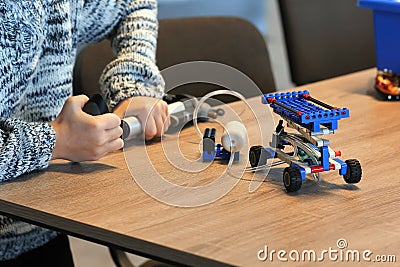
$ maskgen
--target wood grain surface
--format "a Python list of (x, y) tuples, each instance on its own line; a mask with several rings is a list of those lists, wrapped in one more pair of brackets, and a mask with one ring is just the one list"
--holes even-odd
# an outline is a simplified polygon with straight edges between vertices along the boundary
[[(275, 253), (273, 260), (260, 261), (256, 255), (262, 249), (292, 251), (315, 250), (319, 257), (321, 251), (331, 248), (340, 251), (336, 244), (339, 239), (347, 240), (347, 248), (340, 250), (372, 250), (371, 260), (377, 255), (397, 255), (397, 265), (400, 260), (400, 219), (399, 168), (400, 102), (377, 101), (373, 87), (373, 80), (376, 70), (371, 69), (298, 88), (310, 90), (312, 96), (336, 106), (350, 108), (350, 118), (339, 121), (339, 128), (334, 135), (328, 136), (332, 148), (342, 152), (342, 159), (357, 158), (362, 163), (363, 175), (362, 181), (356, 185), (347, 185), (337, 171), (325, 173), (322, 182), (307, 180), (299, 192), (290, 194), (285, 192), (282, 181), (283, 166), (275, 167), (270, 171), (266, 179), (255, 192), (249, 193), (250, 179), (265, 179), (265, 172), (246, 173), (241, 181), (227, 175), (224, 181), (237, 183), (231, 191), (219, 199), (209, 204), (197, 207), (176, 207), (161, 202), (146, 194), (133, 179), (122, 152), (114, 153), (97, 162), (73, 163), (55, 160), (45, 171), (35, 172), (0, 185), (0, 212), (53, 228), (83, 238), (105, 244), (109, 244), (149, 257), (191, 266), (280, 266), (284, 263), (278, 259)], [(167, 160), (174, 161), (179, 153), (165, 157), (162, 144), (168, 141), (168, 135), (163, 142), (153, 142), (145, 146), (147, 154), (155, 169), (165, 180), (183, 187), (200, 187), (212, 183), (225, 171), (226, 165), (215, 162), (203, 171), (191, 173), (179, 170)], [(192, 126), (181, 131), (179, 142), (181, 151), (189, 160), (196, 160), (200, 155), (198, 151), (200, 138)], [(242, 117), (248, 128), (251, 145), (264, 141), (250, 112), (244, 111)], [(179, 199), (184, 203), (189, 203), (198, 196), (182, 196), (159, 188), (158, 194), (170, 194), (166, 199)], [(144, 165), (132, 171), (133, 175), (141, 178), (152, 175)], [(312, 266), (322, 263), (305, 261), (295, 262), (288, 260), (294, 266)], [(373, 261), (367, 262), (362, 260), (350, 266), (374, 266), (379, 264)], [(337, 265), (340, 260), (330, 260), (326, 254), (323, 266)], [(126, 155), (141, 146), (132, 144), (126, 148)], [(237, 103), (232, 106), (238, 110), (243, 109), (243, 104)], [(396, 266), (396, 263), (386, 263), (385, 266)], [(210, 189), (210, 194), (218, 194), (216, 190)], [(136, 161), (133, 156), (128, 161)]]

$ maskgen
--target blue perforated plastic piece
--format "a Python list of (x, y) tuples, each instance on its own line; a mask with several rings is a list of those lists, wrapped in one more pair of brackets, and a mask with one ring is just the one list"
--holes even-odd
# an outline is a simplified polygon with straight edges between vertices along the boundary
[[(229, 160), (231, 156), (231, 152), (230, 152), (226, 150), (222, 147), (222, 144), (216, 144), (215, 153), (215, 159), (225, 160)], [(235, 161), (239, 160), (240, 154), (240, 152), (235, 152), (234, 155), (234, 161)]]
[(334, 158), (333, 160), (341, 164), (341, 169), (339, 171), (339, 175), (346, 175), (348, 170), (347, 169), (347, 164), (338, 158)]
[(323, 166), (323, 170), (325, 171), (329, 171), (330, 170), (329, 165), (330, 167), (329, 158), (329, 150), (328, 146), (323, 146), (320, 148), (321, 156), (321, 165)]
[(215, 158), (215, 151), (210, 152), (204, 151), (203, 150), (202, 158), (203, 156), (203, 161), (208, 162), (210, 162), (214, 160)]
[[(273, 111), (282, 117), (314, 132), (319, 132), (321, 125), (331, 130), (336, 130), (338, 127), (338, 122), (340, 119), (349, 117), (349, 110), (346, 108), (338, 108), (328, 109), (315, 104), (305, 98), (305, 96), (310, 96), (309, 92), (307, 90), (303, 91), (291, 92), (284, 93), (264, 94), (262, 97), (262, 104), (269, 104), (273, 109)], [(279, 103), (287, 107), (287, 108), (278, 105)]]

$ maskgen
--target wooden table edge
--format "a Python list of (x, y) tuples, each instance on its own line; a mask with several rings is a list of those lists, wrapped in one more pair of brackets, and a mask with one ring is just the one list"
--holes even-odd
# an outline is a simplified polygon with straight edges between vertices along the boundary
[(194, 266), (227, 267), (234, 266), (214, 260), (175, 249), (170, 248), (147, 241), (116, 233), (111, 234), (114, 236), (109, 236), (107, 230), (76, 221), (54, 215), (38, 210), (35, 211), (35, 216), (33, 216), (27, 207), (0, 199), (0, 214), (17, 219), (66, 234), (92, 242), (121, 250), (141, 256), (153, 259), (158, 261), (181, 266)]

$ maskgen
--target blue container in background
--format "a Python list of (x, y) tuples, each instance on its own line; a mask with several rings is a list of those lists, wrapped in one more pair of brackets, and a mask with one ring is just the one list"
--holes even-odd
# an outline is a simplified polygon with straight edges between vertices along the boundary
[(399, 47), (400, 39), (400, 0), (359, 0), (357, 4), (361, 7), (369, 8), (373, 9), (374, 19), (374, 27), (376, 47), (376, 58), (378, 70), (389, 69), (396, 73), (400, 74), (400, 51)]

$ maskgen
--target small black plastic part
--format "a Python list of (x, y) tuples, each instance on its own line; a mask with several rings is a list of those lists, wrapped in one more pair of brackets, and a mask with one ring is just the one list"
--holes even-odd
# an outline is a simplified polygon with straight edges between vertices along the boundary
[(250, 149), (249, 153), (249, 157), (250, 163), (253, 168), (266, 165), (267, 160), (269, 152), (268, 154), (263, 147), (264, 146), (259, 145), (257, 146), (252, 146)]
[(206, 128), (204, 132), (203, 139), (203, 151), (206, 152), (211, 153), (215, 151), (215, 139), (216, 129), (214, 128)]
[(91, 96), (88, 101), (84, 106), (82, 110), (87, 113), (93, 116), (101, 115), (102, 114), (108, 113), (109, 111), (107, 107), (106, 103), (103, 98), (100, 94), (95, 94)]
[(346, 183), (356, 183), (360, 182), (362, 175), (362, 171), (360, 162), (356, 159), (350, 159), (345, 161), (346, 165), (347, 163), (347, 171), (346, 175), (343, 175), (344, 179)]
[(284, 129), (283, 123), (284, 121), (283, 120), (279, 120), (279, 122), (277, 126), (276, 127), (275, 131), (278, 135), (280, 133), (282, 129)]
[(283, 178), (283, 182), (287, 192), (295, 192), (299, 190), (301, 188), (302, 184), (302, 179), (301, 175), (300, 170), (296, 167), (291, 166), (284, 169)]

